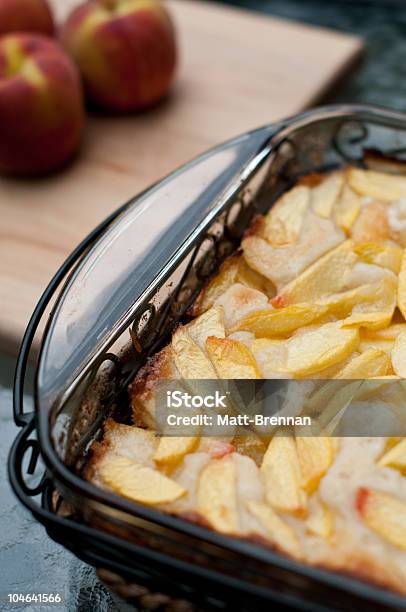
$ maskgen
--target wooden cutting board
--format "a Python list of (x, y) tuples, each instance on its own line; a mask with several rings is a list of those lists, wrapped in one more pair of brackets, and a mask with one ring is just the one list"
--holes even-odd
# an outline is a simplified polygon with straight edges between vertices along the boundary
[[(116, 207), (153, 182), (212, 145), (242, 132), (294, 113), (311, 105), (348, 69), (360, 52), (362, 45), (358, 38), (210, 3), (196, 2), (192, 0), (167, 0), (177, 26), (180, 49), (180, 63), (176, 83), (169, 98), (153, 110), (138, 116), (118, 118), (95, 116), (89, 117), (84, 145), (79, 159), (62, 173), (42, 180), (14, 180), (0, 177), (0, 350), (16, 352), (29, 317), (42, 291), (53, 274), (76, 244), (101, 220)], [(74, 0), (52, 0), (59, 20), (78, 2)]]

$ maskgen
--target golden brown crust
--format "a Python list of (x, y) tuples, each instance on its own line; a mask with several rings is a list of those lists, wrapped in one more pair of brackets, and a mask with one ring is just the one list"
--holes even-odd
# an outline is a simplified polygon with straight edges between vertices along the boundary
[(253, 217), (250, 225), (244, 233), (243, 238), (244, 239), (251, 236), (261, 235), (263, 230), (265, 219), (264, 215), (259, 214)]
[(384, 154), (380, 151), (375, 149), (370, 149), (365, 151), (364, 160), (369, 169), (384, 172), (399, 174), (399, 173), (404, 174), (406, 171), (406, 161)]
[(103, 434), (101, 440), (95, 441), (92, 445), (89, 458), (84, 469), (83, 475), (85, 479), (91, 481), (95, 478), (97, 466), (106, 454), (110, 447), (110, 433), (118, 426), (112, 418), (108, 418), (103, 425)]
[(171, 348), (167, 346), (148, 360), (148, 362), (140, 369), (132, 383), (128, 387), (131, 398), (136, 394), (144, 393), (149, 391), (157, 380), (170, 378), (173, 374), (173, 367), (170, 360), (170, 354)]
[(128, 389), (131, 403), (133, 419), (134, 423), (140, 426), (154, 428), (155, 424), (154, 415), (154, 402), (155, 386), (157, 381), (174, 378), (176, 377), (176, 369), (171, 354), (172, 350), (169, 345), (151, 358), (143, 368), (138, 373), (134, 381), (130, 384)]
[(406, 595), (406, 586), (403, 579), (399, 576), (397, 576), (387, 567), (360, 552), (358, 553), (340, 557), (335, 556), (321, 563), (315, 564), (315, 567), (342, 574), (362, 581), (368, 583), (373, 583), (377, 586), (386, 589), (395, 591), (402, 595)]
[(319, 185), (324, 179), (326, 176), (325, 174), (316, 172), (312, 172), (312, 173), (302, 176), (299, 178), (297, 184), (309, 187), (315, 187)]

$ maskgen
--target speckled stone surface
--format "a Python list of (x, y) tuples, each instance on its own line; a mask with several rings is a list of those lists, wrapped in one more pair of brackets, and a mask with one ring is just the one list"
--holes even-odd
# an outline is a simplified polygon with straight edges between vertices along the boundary
[[(17, 432), (12, 417), (12, 380), (14, 365), (14, 359), (0, 355), (0, 527), (0, 610), (26, 610), (32, 612), (47, 610), (54, 610), (60, 612), (115, 612), (120, 610), (114, 603), (108, 592), (98, 580), (93, 569), (79, 561), (70, 553), (52, 541), (47, 535), (45, 531), (19, 503), (13, 494), (7, 480), (7, 457), (10, 444)], [(61, 605), (49, 607), (31, 605), (7, 605), (3, 597), (9, 593), (50, 593), (60, 593), (64, 601)], [(27, 397), (28, 409), (32, 399)]]
[(361, 65), (345, 82), (329, 101), (334, 102), (362, 102), (391, 107), (406, 111), (406, 15), (405, 4), (403, 0), (358, 1), (308, 0), (221, 0), (226, 4), (244, 7), (285, 18), (360, 35), (366, 40), (364, 60)]
[[(6, 458), (10, 444), (16, 433), (11, 414), (12, 406), (11, 385), (14, 363), (12, 359), (0, 356), (0, 466), (1, 471), (0, 488), (0, 593), (15, 592), (62, 592), (65, 598), (64, 604), (55, 608), (11, 606), (0, 604), (0, 610), (34, 610), (56, 609), (66, 612), (114, 612), (124, 608), (115, 604), (107, 591), (97, 579), (95, 572), (48, 538), (45, 532), (19, 504), (11, 492), (6, 479)], [(366, 53), (362, 65), (345, 83), (330, 101), (365, 102), (389, 106), (406, 111), (406, 13), (403, 2), (349, 2), (289, 0), (223, 0), (227, 3), (247, 7), (279, 16), (360, 34), (366, 38)]]

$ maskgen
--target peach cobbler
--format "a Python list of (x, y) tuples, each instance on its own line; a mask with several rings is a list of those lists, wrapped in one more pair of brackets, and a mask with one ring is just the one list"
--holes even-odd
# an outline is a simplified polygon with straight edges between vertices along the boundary
[[(406, 176), (395, 174), (390, 166), (378, 170), (350, 167), (329, 173), (305, 176), (278, 200), (266, 216), (256, 219), (242, 241), (240, 251), (226, 260), (195, 301), (191, 322), (177, 327), (169, 344), (142, 369), (130, 387), (133, 426), (107, 420), (101, 440), (94, 443), (85, 475), (89, 480), (131, 500), (198, 522), (229, 536), (251, 538), (303, 562), (349, 573), (406, 594), (406, 438), (391, 436), (329, 436), (329, 424), (346, 402), (346, 389), (351, 388), (351, 399), (357, 406), (372, 399), (402, 429), (406, 414), (406, 318)], [(261, 436), (252, 431), (237, 437), (159, 437), (155, 435), (155, 388), (158, 380), (235, 379), (305, 379), (307, 404), (322, 420), (326, 435), (285, 435), (276, 429), (270, 436)], [(368, 389), (354, 386), (354, 380), (375, 379)]]

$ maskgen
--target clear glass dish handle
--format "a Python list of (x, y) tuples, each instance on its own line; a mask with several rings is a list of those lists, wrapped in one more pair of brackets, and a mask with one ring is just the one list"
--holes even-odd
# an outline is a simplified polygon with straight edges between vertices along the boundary
[(125, 321), (137, 301), (169, 264), (182, 245), (186, 244), (204, 221), (220, 206), (223, 198), (244, 181), (244, 171), (248, 172), (268, 154), (267, 146), (272, 135), (280, 126), (273, 125), (250, 132), (215, 148), (183, 167), (132, 200), (84, 257), (59, 296), (48, 326), (40, 357), (37, 391), (42, 409), (46, 410), (71, 384), (79, 372), (83, 373), (91, 364), (93, 358), (108, 348), (110, 340)]

